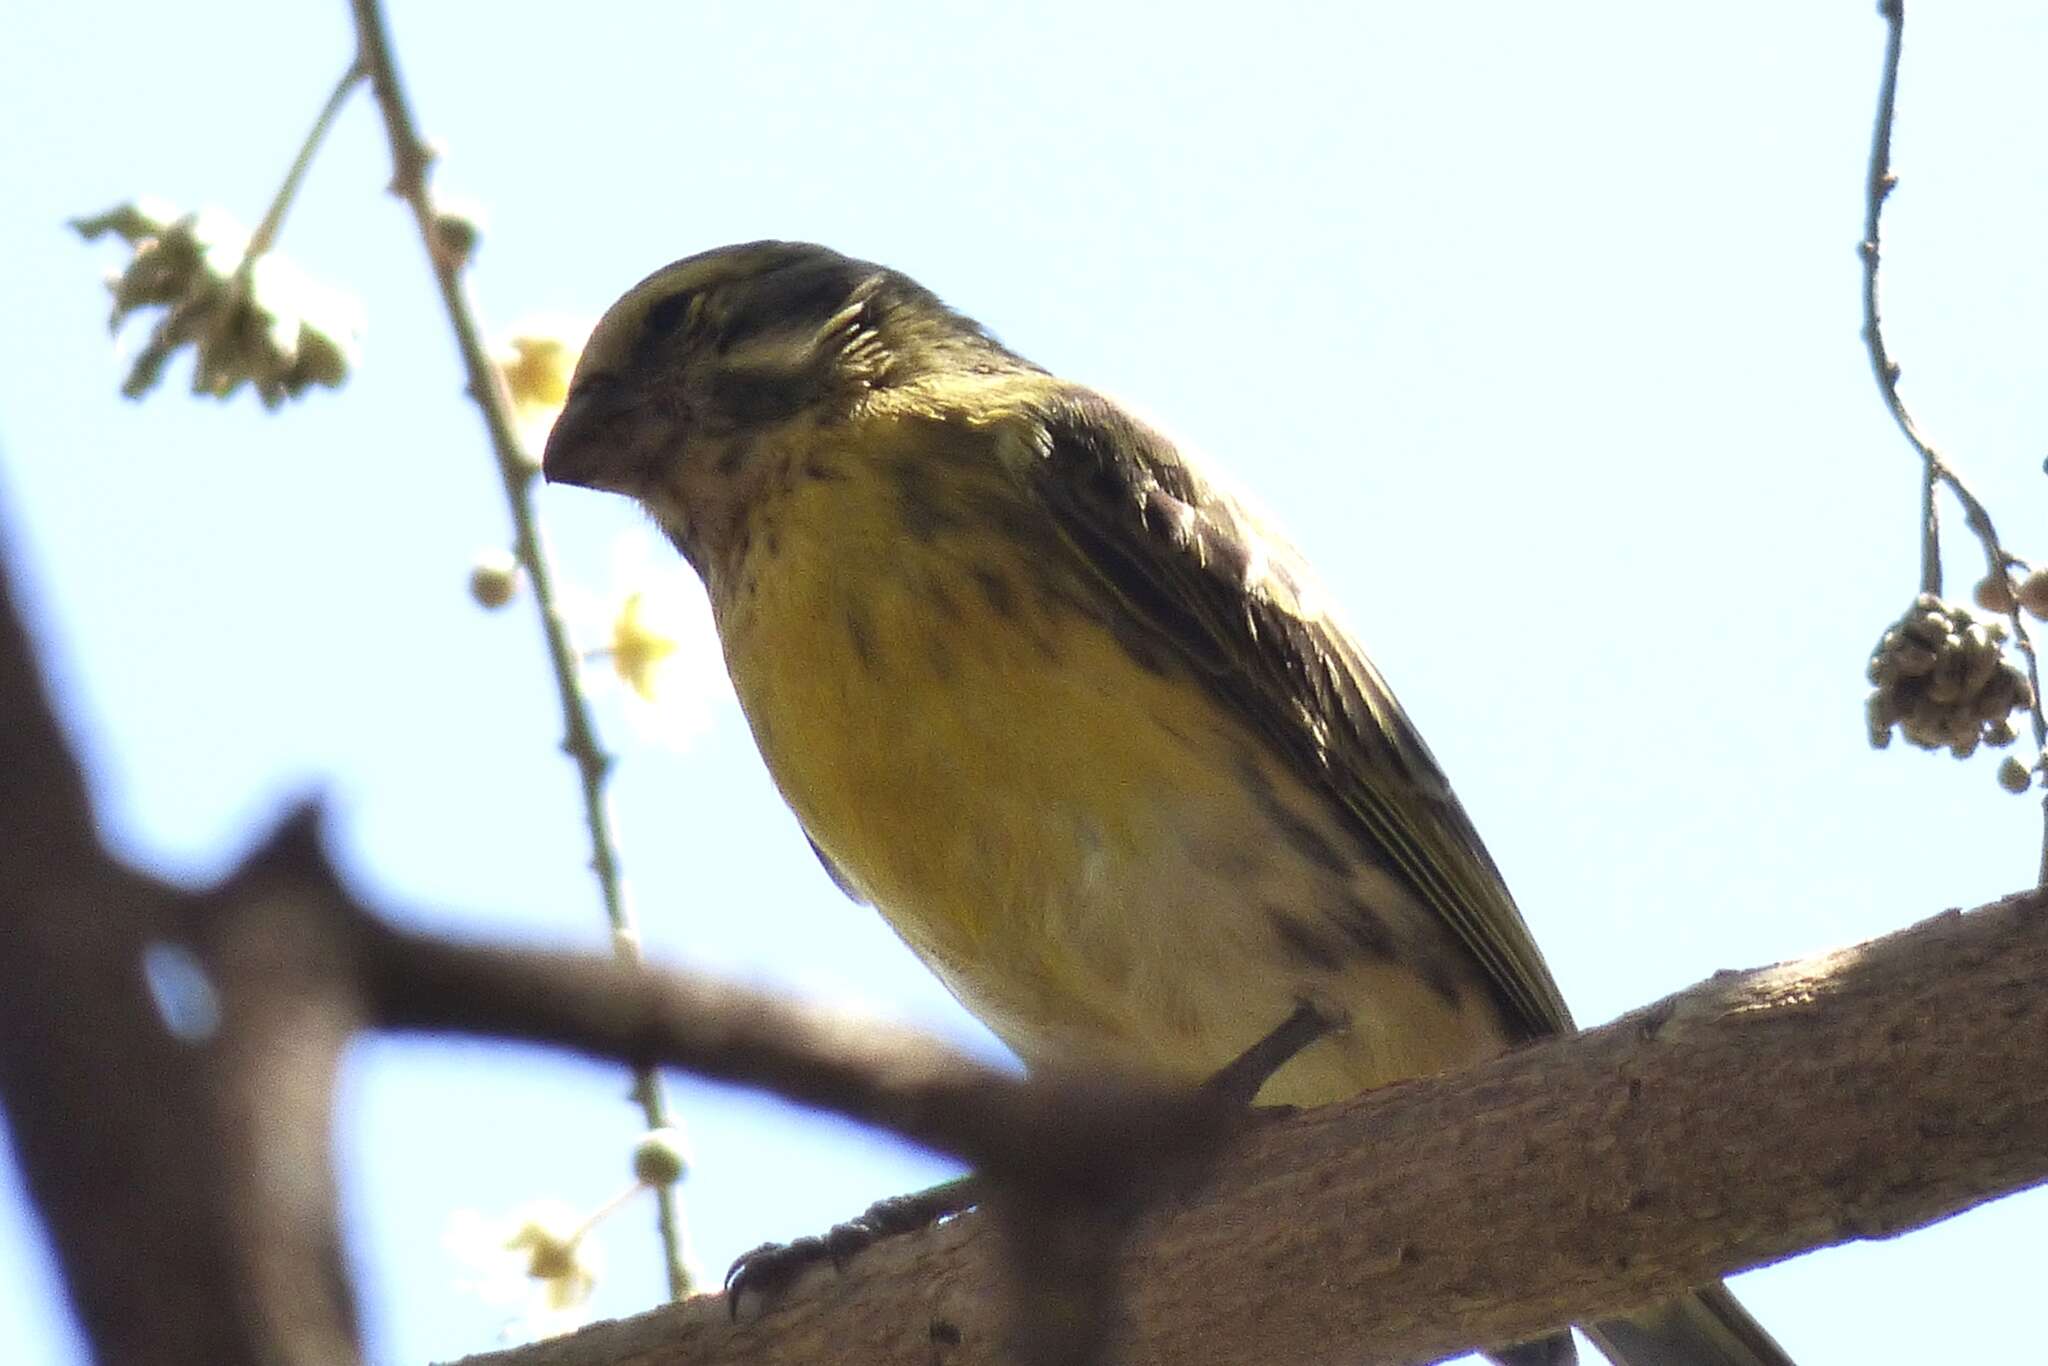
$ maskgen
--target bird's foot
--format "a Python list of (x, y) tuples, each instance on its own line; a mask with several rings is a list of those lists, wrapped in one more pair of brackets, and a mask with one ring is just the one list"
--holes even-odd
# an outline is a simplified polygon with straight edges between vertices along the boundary
[(879, 1240), (927, 1228), (980, 1203), (980, 1183), (970, 1175), (921, 1191), (877, 1201), (858, 1217), (835, 1226), (822, 1235), (805, 1236), (786, 1243), (764, 1243), (736, 1259), (726, 1274), (724, 1285), (731, 1317), (737, 1318), (742, 1296), (752, 1294), (768, 1302), (781, 1294), (806, 1271), (827, 1261), (837, 1270)]

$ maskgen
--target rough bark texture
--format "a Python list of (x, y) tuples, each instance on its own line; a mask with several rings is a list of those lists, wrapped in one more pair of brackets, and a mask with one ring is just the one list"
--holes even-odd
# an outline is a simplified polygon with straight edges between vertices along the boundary
[[(1898, 934), (1828, 956), (1717, 978), (1574, 1039), (1541, 1044), (1465, 1074), (1408, 1084), (1275, 1124), (1248, 1136), (1205, 1191), (1140, 1227), (1124, 1265), (1123, 1360), (1148, 1366), (1210, 1362), (1422, 1361), (1653, 1300), (1711, 1278), (1829, 1244), (1904, 1232), (2048, 1177), (2048, 908), (2031, 894), (1966, 914), (1944, 913)], [(749, 1304), (736, 1326), (716, 1296), (603, 1326), (549, 1344), (471, 1359), (473, 1366), (692, 1366), (696, 1363), (973, 1363), (1001, 1361), (1006, 1258), (1000, 1240), (973, 1215), (865, 1254), (842, 1273), (814, 1271), (764, 1313)]]

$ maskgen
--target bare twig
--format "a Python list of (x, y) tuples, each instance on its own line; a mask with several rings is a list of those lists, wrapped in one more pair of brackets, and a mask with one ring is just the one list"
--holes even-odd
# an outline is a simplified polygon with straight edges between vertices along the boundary
[[(1899, 392), (1900, 368), (1891, 356), (1883, 333), (1879, 303), (1882, 210), (1898, 180), (1889, 165), (1904, 28), (1904, 0), (1880, 0), (1879, 10), (1889, 26), (1867, 179), (1863, 239), (1859, 247), (1863, 268), (1863, 335), (1880, 392), (1897, 426), (1921, 459), (1921, 592), (1940, 596), (1942, 587), (1936, 487), (1945, 487), (1963, 508), (1966, 524), (1979, 541), (1986, 559), (1986, 574), (2008, 586), (2008, 619), (2015, 643), (2024, 660), (2033, 692), (2029, 709), (2036, 751), (2048, 750), (2048, 714), (2045, 710), (2037, 654), (2009, 581), (2012, 570), (2026, 567), (2000, 540), (1988, 509), (1924, 435)], [(2044, 829), (2038, 884), (2048, 887), (2048, 793), (2043, 793)]]
[(349, 95), (367, 74), (357, 59), (341, 75), (304, 140), (263, 218), (251, 235), (241, 268), (246, 274), (254, 261), (273, 246), (286, 214), (293, 203), (316, 154)]
[[(581, 687), (577, 656), (554, 586), (551, 564), (530, 494), (536, 471), (517, 434), (509, 394), (491, 357), (466, 290), (460, 263), (437, 249), (437, 212), (427, 181), (432, 156), (413, 118), (378, 0), (351, 0), (359, 44), (358, 63), (368, 74), (382, 114), (394, 166), (391, 188), (412, 210), (461, 353), (470, 392), (482, 411), (512, 522), (515, 552), (527, 576), (540, 617), (564, 727), (563, 747), (578, 771), (585, 819), (591, 838), (591, 862), (618, 955), (629, 962), (640, 959), (640, 941), (623, 878), (605, 788), (613, 759), (602, 746)], [(671, 1295), (679, 1299), (691, 1289), (687, 1236), (674, 1186), (658, 1190), (658, 1219)], [(659, 1075), (647, 1067), (635, 1073), (634, 1095), (649, 1130), (672, 1123)]]

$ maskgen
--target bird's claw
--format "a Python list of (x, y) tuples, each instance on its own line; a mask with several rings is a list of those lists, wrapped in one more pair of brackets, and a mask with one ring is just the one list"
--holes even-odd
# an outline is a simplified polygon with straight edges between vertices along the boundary
[(954, 1182), (936, 1189), (881, 1199), (856, 1218), (833, 1226), (825, 1234), (804, 1236), (785, 1243), (766, 1242), (736, 1258), (723, 1279), (730, 1317), (737, 1319), (741, 1297), (749, 1292), (768, 1300), (780, 1295), (807, 1270), (827, 1261), (841, 1273), (849, 1262), (878, 1240), (928, 1227), (974, 1203), (966, 1182)]
[(864, 1216), (834, 1226), (824, 1234), (800, 1237), (786, 1243), (766, 1242), (737, 1257), (723, 1279), (730, 1317), (737, 1319), (741, 1297), (750, 1293), (769, 1300), (779, 1296), (805, 1272), (826, 1261), (842, 1273), (849, 1261), (886, 1233)]

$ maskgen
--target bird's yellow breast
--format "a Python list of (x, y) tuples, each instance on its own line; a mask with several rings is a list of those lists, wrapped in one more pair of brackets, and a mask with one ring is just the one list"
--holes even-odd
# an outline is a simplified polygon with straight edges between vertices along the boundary
[(895, 420), (849, 429), (813, 429), (791, 448), (757, 447), (752, 456), (776, 466), (751, 506), (738, 557), (709, 577), (721, 636), (737, 692), (774, 778), (819, 850), (970, 1008), (1029, 1061), (1102, 1059), (1190, 1078), (1206, 1076), (1310, 999), (1353, 1021), (1351, 1034), (1309, 1051), (1270, 1085), (1264, 1099), (1308, 1104), (1485, 1054), (1500, 1046), (1499, 1023), (1475, 994), (1426, 983), (1418, 963), (1450, 960), (1439, 929), (1365, 858), (1327, 799), (1303, 785), (1110, 592), (1006, 479), (1003, 442), (1023, 439), (1005, 427)]
[[(811, 444), (802, 473), (755, 517), (744, 568), (716, 592), (722, 640), (740, 698), (777, 782), (820, 850), (963, 995), (1018, 999), (998, 1014), (1034, 1014), (1034, 998), (1068, 994), (1072, 948), (1050, 939), (1065, 911), (1154, 856), (1178, 833), (1175, 807), (1198, 803), (1230, 782), (1208, 739), (1218, 722), (1197, 692), (1176, 684), (1163, 650), (1144, 665), (1089, 613), (1076, 570), (1051, 539), (1022, 541), (992, 524), (990, 501), (1009, 497), (995, 463), (965, 464), (960, 443), (999, 443), (1002, 433), (899, 423), (878, 462), (870, 432), (859, 450)], [(936, 466), (921, 443), (947, 444)]]

